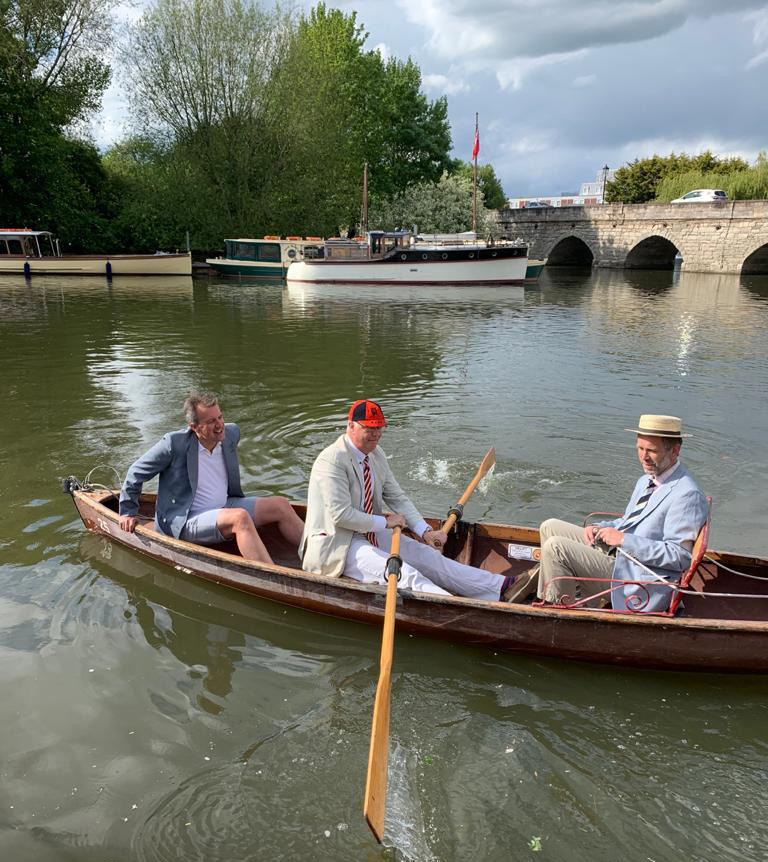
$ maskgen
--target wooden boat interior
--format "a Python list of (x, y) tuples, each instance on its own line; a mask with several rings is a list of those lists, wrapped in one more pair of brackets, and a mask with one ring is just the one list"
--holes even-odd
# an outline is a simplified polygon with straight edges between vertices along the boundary
[[(761, 558), (709, 550), (691, 577), (688, 588), (695, 595), (685, 595), (677, 613), (678, 617), (714, 620), (731, 620), (768, 621), (768, 564)], [(511, 559), (507, 556), (509, 543), (536, 548), (539, 543), (538, 529), (489, 523), (469, 523), (461, 521), (449, 536), (444, 553), (461, 562), (503, 575), (522, 574), (533, 565), (531, 560)], [(290, 568), (301, 569), (296, 549), (284, 540), (273, 524), (258, 531), (275, 563)], [(153, 529), (155, 494), (143, 494), (140, 499), (139, 522)], [(118, 492), (96, 491), (91, 493), (104, 506), (116, 514)], [(233, 541), (211, 547), (237, 557), (239, 553)], [(293, 502), (294, 509), (303, 521), (307, 506)], [(440, 527), (440, 519), (427, 518), (432, 527)], [(714, 560), (742, 574), (735, 574), (719, 567)], [(722, 593), (734, 594), (720, 597)]]

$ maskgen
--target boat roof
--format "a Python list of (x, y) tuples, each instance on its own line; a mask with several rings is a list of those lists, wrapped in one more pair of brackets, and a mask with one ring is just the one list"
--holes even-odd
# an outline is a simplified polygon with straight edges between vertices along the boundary
[(49, 236), (53, 234), (49, 231), (38, 231), (25, 228), (21, 229), (16, 229), (0, 228), (0, 237), (7, 238), (34, 236)]
[(309, 242), (314, 243), (324, 241), (320, 237), (299, 237), (297, 236), (284, 238), (276, 236), (261, 236), (263, 237), (251, 238), (246, 237), (236, 238), (225, 238), (224, 242), (273, 243), (288, 243), (292, 244), (298, 242)]

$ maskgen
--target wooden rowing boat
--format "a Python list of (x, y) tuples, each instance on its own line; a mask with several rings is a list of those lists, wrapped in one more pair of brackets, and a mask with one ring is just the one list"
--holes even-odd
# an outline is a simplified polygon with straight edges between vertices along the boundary
[[(397, 623), (398, 631), (557, 657), (630, 666), (685, 670), (768, 672), (768, 560), (726, 552), (709, 551), (691, 582), (683, 613), (674, 617), (647, 614), (530, 606), (400, 591), (398, 596)], [(321, 613), (381, 625), (387, 588), (303, 573), (296, 552), (270, 527), (259, 531), (276, 564), (253, 563), (239, 556), (233, 542), (207, 548), (168, 537), (153, 528), (155, 494), (143, 494), (140, 500), (140, 522), (133, 534), (122, 531), (118, 526), (117, 491), (87, 490), (70, 481), (68, 488), (86, 528), (164, 563), (181, 572), (264, 598)], [(508, 544), (538, 546), (537, 529), (499, 524), (461, 522), (457, 531), (451, 535), (445, 552), (458, 560), (495, 572), (514, 573), (530, 567), (530, 561), (508, 558)], [(751, 577), (746, 578), (720, 568), (719, 563)], [(297, 512), (302, 518), (306, 507), (294, 503)], [(433, 527), (441, 522), (429, 519)]]

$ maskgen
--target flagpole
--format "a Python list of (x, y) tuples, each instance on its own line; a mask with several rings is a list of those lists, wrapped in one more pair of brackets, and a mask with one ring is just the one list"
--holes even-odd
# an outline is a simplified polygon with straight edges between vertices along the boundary
[(477, 157), (479, 149), (479, 131), (478, 120), (479, 116), (476, 112), (476, 122), (475, 135), (473, 147), (473, 198), (472, 221), (472, 229), (475, 234), (477, 233)]

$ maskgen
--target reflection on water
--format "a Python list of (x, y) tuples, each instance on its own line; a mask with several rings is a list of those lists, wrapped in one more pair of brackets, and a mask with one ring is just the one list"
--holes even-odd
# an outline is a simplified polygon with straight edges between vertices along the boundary
[(322, 859), (503, 860), (526, 857), (538, 836), (544, 858), (610, 860), (619, 852), (631, 862), (681, 859), (758, 860), (768, 839), (761, 815), (766, 758), (763, 679), (626, 672), (397, 637), (392, 691), (393, 797), (388, 851), (375, 847), (360, 814), (379, 648), (378, 630), (223, 591), (85, 533), (57, 478), (105, 463), (120, 471), (164, 432), (181, 426), (180, 403), (192, 384), (219, 390), (226, 418), (242, 425), (240, 455), (245, 486), (303, 498), (313, 457), (341, 431), (349, 402), (362, 395), (379, 398), (390, 421), (383, 442), (397, 476), (426, 514), (443, 514), (461, 494), (491, 444), (498, 464), (468, 505), (468, 518), (529, 524), (551, 515), (578, 519), (589, 510), (622, 508), (638, 473), (629, 429), (643, 411), (683, 415), (688, 432), (683, 458), (714, 500), (713, 545), (765, 554), (765, 393), (768, 380), (768, 279), (673, 273), (551, 270), (535, 286), (522, 288), (369, 288), (157, 279), (3, 279), (0, 283), (4, 424), (0, 590), (0, 672), (6, 696), (0, 702), (0, 858), (18, 860)]

